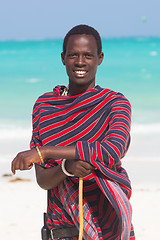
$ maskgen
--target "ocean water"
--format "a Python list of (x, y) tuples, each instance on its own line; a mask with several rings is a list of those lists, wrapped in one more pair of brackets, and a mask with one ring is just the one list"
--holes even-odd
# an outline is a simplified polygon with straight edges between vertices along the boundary
[[(0, 144), (0, 161), (9, 161), (16, 151), (23, 150), (29, 147), (29, 141), (31, 133), (31, 121), (32, 107), (38, 96), (48, 91), (51, 91), (53, 87), (59, 84), (68, 85), (68, 79), (64, 67), (61, 61), (62, 39), (52, 39), (54, 40), (34, 41), (12, 41), (0, 42)], [(96, 84), (106, 88), (121, 92), (128, 98), (132, 106), (132, 134), (138, 136), (146, 145), (144, 152), (148, 149), (148, 141), (156, 141), (156, 150), (159, 145), (160, 127), (160, 38), (119, 38), (117, 39), (103, 39), (103, 44), (104, 60), (101, 66), (99, 66), (96, 78)], [(134, 154), (131, 157), (136, 158)], [(155, 156), (156, 159), (158, 151)]]

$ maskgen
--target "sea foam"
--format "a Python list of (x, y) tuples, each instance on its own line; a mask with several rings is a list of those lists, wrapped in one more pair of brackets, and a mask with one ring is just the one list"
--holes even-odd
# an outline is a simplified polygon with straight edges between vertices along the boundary
[[(15, 125), (13, 126), (9, 126), (5, 125), (5, 127), (0, 127), (0, 140), (4, 140), (10, 139), (8, 140), (14, 139), (14, 140), (30, 138), (32, 133), (32, 131), (31, 127), (20, 127)], [(138, 134), (142, 135), (149, 134), (159, 134), (160, 132), (160, 123), (153, 123), (149, 124), (132, 124), (131, 130), (131, 134)]]
[(40, 79), (36, 78), (30, 78), (26, 80), (26, 82), (31, 83), (36, 83), (40, 81)]
[(7, 127), (3, 128), (0, 128), (0, 140), (8, 140), (6, 139), (11, 140), (11, 139), (15, 140), (22, 139), (30, 138), (31, 136), (32, 131), (31, 128), (27, 127), (29, 128), (15, 127), (17, 126), (13, 127), (9, 127), (9, 125), (7, 129)]
[(132, 126), (131, 133), (136, 134), (151, 134), (160, 133), (160, 123), (152, 123), (148, 124), (133, 124)]

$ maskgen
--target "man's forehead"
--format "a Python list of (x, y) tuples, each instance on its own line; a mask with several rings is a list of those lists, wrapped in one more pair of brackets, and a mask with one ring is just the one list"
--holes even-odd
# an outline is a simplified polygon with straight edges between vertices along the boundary
[(74, 34), (76, 35), (72, 35), (68, 38), (67, 49), (69, 50), (74, 48), (75, 47), (84, 47), (82, 48), (86, 47), (97, 50), (97, 45), (95, 37), (93, 35), (83, 34)]

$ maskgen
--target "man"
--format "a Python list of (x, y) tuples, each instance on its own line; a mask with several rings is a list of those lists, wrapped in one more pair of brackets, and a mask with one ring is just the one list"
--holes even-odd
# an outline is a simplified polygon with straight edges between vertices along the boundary
[[(65, 66), (69, 79), (69, 84), (68, 89), (64, 86), (58, 86), (53, 89), (53, 92), (47, 93), (39, 97), (34, 106), (33, 113), (33, 135), (31, 143), (31, 150), (19, 153), (12, 162), (12, 172), (18, 169), (22, 170), (31, 168), (35, 162), (37, 182), (44, 189), (48, 190), (47, 225), (50, 232), (48, 238), (53, 239), (53, 235), (60, 239), (77, 239), (79, 225), (78, 216), (78, 181), (79, 177), (83, 177), (84, 183), (84, 197), (83, 201), (84, 223), (84, 231), (83, 235), (84, 239), (116, 239), (131, 240), (135, 239), (131, 221), (131, 207), (129, 201), (131, 190), (130, 182), (126, 172), (121, 166), (121, 159), (125, 154), (128, 148), (130, 140), (130, 124), (131, 112), (130, 105), (127, 99), (121, 94), (95, 85), (95, 79), (97, 68), (103, 61), (103, 57), (101, 39), (97, 31), (93, 28), (86, 25), (78, 25), (69, 31), (64, 39), (62, 56), (62, 61)], [(69, 235), (63, 235), (63, 230)]]

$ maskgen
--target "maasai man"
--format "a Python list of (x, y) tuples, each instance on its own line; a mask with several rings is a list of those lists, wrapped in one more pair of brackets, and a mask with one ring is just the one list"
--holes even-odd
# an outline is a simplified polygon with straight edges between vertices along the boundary
[(89, 240), (120, 240), (135, 239), (131, 220), (132, 216), (129, 200), (131, 193), (131, 186), (126, 172), (121, 165), (121, 160), (128, 149), (130, 138), (131, 107), (129, 102), (121, 93), (115, 92), (109, 89), (104, 89), (95, 84), (95, 79), (97, 68), (102, 62), (103, 58), (101, 39), (98, 32), (92, 27), (85, 25), (78, 25), (70, 30), (64, 38), (63, 47), (63, 51), (61, 55), (62, 61), (65, 66), (69, 80), (69, 87), (61, 86), (54, 87), (53, 92), (46, 93), (39, 97), (34, 106), (33, 111), (33, 134), (31, 142), (31, 149), (20, 153), (16, 156), (12, 163), (12, 170), (13, 174), (18, 169), (22, 170), (31, 169), (35, 162), (36, 175), (38, 184), (44, 189), (48, 190), (48, 198), (47, 217), (46, 224), (49, 230), (49, 235), (46, 239), (78, 239), (78, 230), (79, 226), (78, 215), (78, 185), (79, 177), (83, 178), (84, 185), (83, 200), (84, 227), (83, 238)]

